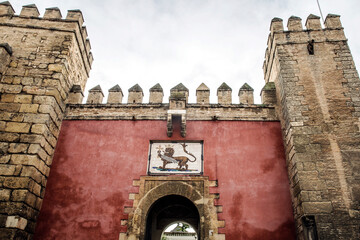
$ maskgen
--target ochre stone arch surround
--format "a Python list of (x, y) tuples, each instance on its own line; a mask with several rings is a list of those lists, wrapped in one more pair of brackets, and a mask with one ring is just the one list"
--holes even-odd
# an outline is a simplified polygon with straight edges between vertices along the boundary
[(134, 181), (134, 185), (140, 186), (139, 193), (133, 196), (134, 200), (132, 209), (129, 213), (128, 224), (128, 229), (126, 234), (120, 234), (120, 240), (137, 240), (144, 239), (146, 229), (146, 218), (151, 206), (158, 200), (163, 197), (170, 195), (178, 195), (187, 198), (194, 204), (198, 211), (200, 216), (200, 230), (201, 240), (212, 240), (225, 239), (224, 234), (218, 234), (218, 228), (224, 226), (224, 221), (219, 221), (217, 217), (218, 207), (214, 205), (214, 199), (218, 196), (215, 194), (209, 194), (209, 187), (216, 187), (216, 181), (209, 181), (207, 177), (203, 177), (199, 176), (195, 177), (175, 176), (167, 177), (163, 176), (159, 177), (153, 176), (145, 176), (140, 178), (140, 181)]

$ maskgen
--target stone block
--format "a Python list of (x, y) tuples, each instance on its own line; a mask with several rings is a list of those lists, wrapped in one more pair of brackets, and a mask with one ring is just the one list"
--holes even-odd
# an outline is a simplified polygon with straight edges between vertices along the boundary
[(42, 135), (49, 130), (48, 129), (48, 128), (46, 124), (33, 124), (31, 128), (31, 133), (41, 134)]
[(5, 131), (9, 132), (18, 133), (28, 133), (31, 125), (28, 123), (9, 122), (6, 124)]
[(27, 123), (46, 123), (50, 120), (50, 116), (47, 114), (43, 114), (37, 113), (39, 114), (27, 113), (29, 114), (25, 114), (24, 119), (23, 121)]
[(14, 164), (30, 165), (35, 167), (38, 168), (39, 168), (41, 160), (39, 160), (38, 156), (34, 155), (17, 154), (13, 154), (11, 157), (11, 163)]
[(20, 142), (25, 143), (38, 143), (42, 146), (44, 146), (46, 141), (47, 140), (43, 137), (45, 136), (40, 135), (30, 134), (21, 134), (20, 138)]
[(11, 190), (9, 189), (0, 189), (0, 201), (8, 201), (10, 198)]
[(0, 103), (0, 111), (3, 112), (19, 112), (20, 106), (20, 104), (16, 103)]
[(32, 97), (34, 96), (30, 95), (15, 95), (14, 102), (17, 103), (31, 103), (32, 101)]
[(32, 182), (34, 181), (27, 177), (6, 177), (4, 180), (3, 185), (4, 187), (14, 189), (25, 189), (31, 187), (33, 183)]
[(35, 182), (34, 181), (31, 189), (30, 187), (30, 191), (36, 195), (36, 196), (41, 197), (42, 186), (39, 184)]
[(49, 96), (53, 96), (56, 100), (57, 103), (60, 104), (65, 100), (66, 96), (62, 95), (59, 91), (58, 89), (54, 88), (47, 87), (45, 91), (45, 95)]
[(301, 204), (303, 205), (302, 206), (305, 214), (316, 214), (327, 213), (331, 213), (333, 209), (331, 202), (305, 202)]
[(14, 142), (19, 140), (20, 136), (19, 134), (15, 133), (0, 132), (0, 141), (9, 142)]
[(39, 106), (38, 104), (21, 104), (19, 112), (33, 113), (37, 113)]
[(37, 197), (36, 199), (35, 206), (34, 204), (35, 209), (40, 210), (42, 205), (43, 199), (44, 198)]
[(5, 155), (8, 151), (9, 144), (6, 142), (0, 142), (0, 155)]
[(27, 220), (24, 218), (17, 216), (8, 216), (6, 222), (6, 227), (9, 228), (15, 228), (23, 230), (26, 228), (27, 224)]
[(32, 144), (29, 146), (28, 153), (32, 154), (36, 154), (44, 161), (46, 160), (48, 156), (46, 152), (44, 150), (39, 144)]
[(16, 113), (6, 112), (2, 112), (2, 114), (0, 116), (0, 120), (7, 121), (22, 122), (24, 117), (24, 113)]
[[(41, 105), (40, 104), (39, 111), (41, 113), (45, 113), (49, 114), (51, 118), (55, 123), (59, 121), (59, 118), (52, 105), (48, 105), (45, 104)], [(61, 115), (60, 117), (62, 117)]]
[(4, 164), (0, 164), (0, 175), (7, 176), (13, 175), (15, 172), (15, 165)]
[(16, 201), (21, 202), (25, 201), (29, 192), (28, 190), (24, 190), (20, 189), (22, 190), (13, 190), (11, 196), (12, 201)]
[(51, 71), (55, 72), (59, 72), (61, 73), (63, 71), (64, 67), (62, 64), (49, 64), (48, 66), (48, 70)]
[(15, 96), (17, 95), (13, 94), (2, 94), (1, 97), (1, 102), (10, 102), (8, 103), (14, 102)]
[(44, 95), (46, 91), (45, 88), (36, 86), (24, 86), (23, 89), (24, 92), (28, 94), (39, 95)]
[(23, 86), (22, 85), (4, 84), (0, 84), (0, 91), (6, 93), (10, 93), (17, 94), (21, 92), (23, 88)]

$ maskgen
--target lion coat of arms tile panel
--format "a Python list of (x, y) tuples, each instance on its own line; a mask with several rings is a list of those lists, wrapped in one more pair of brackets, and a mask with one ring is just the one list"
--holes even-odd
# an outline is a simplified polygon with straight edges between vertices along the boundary
[(194, 174), (199, 175), (203, 173), (203, 141), (152, 141), (150, 143), (149, 159), (148, 168), (148, 174), (152, 175), (173, 174)]

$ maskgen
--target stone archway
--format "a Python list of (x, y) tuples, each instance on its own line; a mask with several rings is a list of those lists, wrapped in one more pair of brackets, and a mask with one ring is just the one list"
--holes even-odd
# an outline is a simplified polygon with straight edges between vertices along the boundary
[(171, 223), (177, 221), (181, 221), (189, 223), (190, 225), (194, 227), (197, 233), (201, 233), (200, 215), (195, 205), (188, 199), (182, 196), (176, 195), (169, 195), (159, 199), (152, 205), (147, 214), (145, 236), (145, 240), (160, 240), (162, 234), (164, 229)]
[(147, 216), (151, 209), (157, 201), (167, 196), (174, 195), (191, 202), (196, 209), (199, 215), (198, 234), (201, 240), (212, 240), (225, 239), (224, 234), (218, 234), (218, 228), (224, 227), (224, 221), (218, 220), (217, 215), (218, 212), (221, 207), (215, 206), (214, 201), (218, 195), (209, 193), (209, 187), (216, 187), (216, 181), (209, 181), (207, 177), (198, 176), (194, 177), (184, 176), (145, 176), (133, 182), (135, 186), (139, 186), (139, 193), (132, 196), (133, 200), (133, 207), (127, 211), (129, 211), (129, 217), (127, 223), (127, 233), (120, 233), (120, 240), (141, 240), (145, 239), (146, 232)]

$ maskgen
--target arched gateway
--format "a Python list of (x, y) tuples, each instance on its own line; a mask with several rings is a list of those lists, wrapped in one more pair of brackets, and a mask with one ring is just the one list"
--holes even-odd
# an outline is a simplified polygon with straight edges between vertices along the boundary
[(151, 240), (159, 240), (164, 228), (170, 223), (176, 221), (184, 221), (189, 223), (194, 227), (197, 232), (199, 239), (221, 239), (221, 235), (218, 234), (218, 228), (223, 226), (224, 222), (217, 219), (217, 208), (214, 204), (217, 195), (209, 193), (209, 189), (215, 182), (209, 181), (207, 177), (187, 177), (175, 176), (171, 178), (171, 182), (167, 177), (160, 177), (144, 176), (140, 180), (134, 184), (139, 186), (139, 193), (135, 195), (132, 209), (130, 210), (128, 224), (128, 232), (120, 234), (120, 240), (136, 240), (140, 239)]
[(151, 207), (147, 215), (145, 236), (145, 240), (159, 240), (165, 228), (169, 226), (172, 223), (179, 221), (186, 222), (193, 226), (197, 233), (201, 233), (200, 224), (200, 218), (198, 210), (194, 204), (188, 199), (182, 196), (176, 195), (168, 195), (157, 200)]

